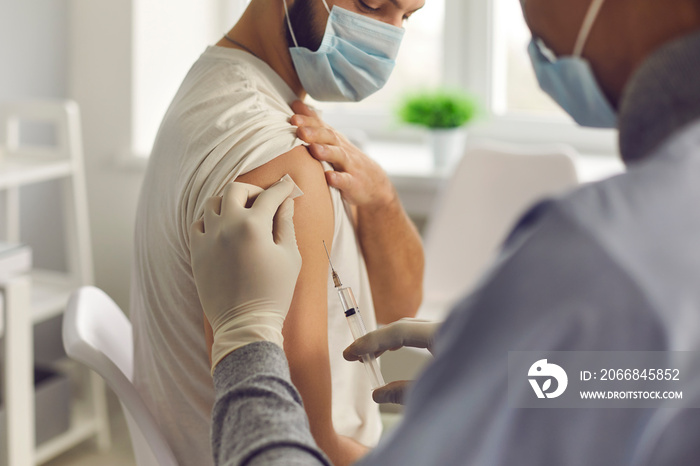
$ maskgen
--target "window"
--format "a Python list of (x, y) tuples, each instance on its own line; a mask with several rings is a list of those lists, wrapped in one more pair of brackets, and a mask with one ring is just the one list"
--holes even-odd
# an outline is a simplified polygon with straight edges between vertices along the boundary
[(208, 45), (215, 43), (235, 22), (247, 5), (248, 0), (201, 0), (194, 2), (187, 0), (134, 0), (132, 7), (133, 22), (132, 35), (132, 107), (131, 152), (141, 158), (146, 158), (150, 153), (161, 121), (172, 99), (191, 66)]
[[(490, 74), (478, 89), (487, 101), (491, 116), (490, 120), (475, 130), (475, 134), (515, 142), (548, 143), (568, 143), (582, 153), (612, 155), (617, 152), (617, 131), (585, 128), (577, 126), (570, 117), (540, 89), (530, 63), (527, 48), (531, 35), (525, 23), (519, 3), (515, 0), (492, 0), (485, 2), (487, 11), (475, 10), (475, 0), (466, 0), (471, 8), (466, 14), (476, 14), (486, 19), (486, 27), (480, 33), (488, 38), (487, 60), (481, 59)], [(480, 66), (472, 60), (468, 66)], [(479, 57), (475, 52), (471, 55)]]
[(493, 112), (499, 115), (511, 114), (530, 115), (541, 115), (566, 118), (565, 112), (539, 88), (528, 54), (525, 52), (531, 38), (530, 32), (524, 20), (521, 9), (517, 5), (514, 0), (495, 0), (494, 27), (494, 64), (496, 76), (502, 76), (502, 82), (497, 82), (501, 86), (494, 89)]
[[(616, 150), (616, 131), (581, 129), (546, 95), (539, 89), (526, 50), (530, 37), (518, 0), (427, 0), (426, 5), (405, 23), (406, 32), (395, 70), (385, 88), (361, 103), (316, 103), (329, 123), (342, 130), (358, 128), (374, 138), (420, 140), (421, 132), (403, 129), (394, 116), (400, 97), (410, 91), (442, 84), (466, 90), (479, 98), (485, 116), (470, 128), (471, 139), (487, 138), (516, 142), (567, 142), (582, 152), (592, 154), (613, 154)], [(134, 96), (132, 151), (147, 156), (164, 112), (187, 69), (206, 45), (211, 44), (232, 25), (250, 0), (203, 0), (194, 7), (186, 0), (137, 0), (135, 6), (133, 92)], [(176, 20), (188, 28), (169, 27)], [(181, 34), (171, 35), (172, 30), (179, 30)], [(161, 24), (155, 31), (153, 24)]]
[[(616, 131), (581, 128), (539, 88), (527, 52), (527, 46), (531, 36), (523, 18), (518, 0), (428, 0), (424, 11), (417, 12), (406, 25), (406, 35), (395, 73), (387, 87), (365, 103), (337, 105), (323, 104), (327, 121), (340, 128), (361, 128), (372, 137), (410, 139), (419, 137), (420, 132), (400, 131), (392, 112), (392, 104), (401, 93), (411, 89), (440, 84), (461, 88), (477, 96), (486, 115), (470, 129), (471, 139), (487, 138), (519, 143), (569, 143), (581, 152), (591, 154), (614, 154), (616, 150)], [(420, 33), (431, 40), (414, 40)], [(406, 79), (409, 75), (421, 76), (417, 81)], [(414, 27), (421, 32), (411, 31)]]

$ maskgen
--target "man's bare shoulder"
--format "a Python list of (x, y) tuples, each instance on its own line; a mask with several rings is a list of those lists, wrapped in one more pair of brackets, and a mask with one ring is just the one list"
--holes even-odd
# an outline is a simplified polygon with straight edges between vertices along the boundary
[(265, 164), (237, 178), (237, 181), (245, 182), (266, 188), (280, 179), (284, 175), (289, 174), (302, 191), (307, 192), (323, 190), (327, 192), (328, 188), (325, 179), (323, 165), (310, 155), (306, 146), (300, 145), (283, 154), (281, 154)]

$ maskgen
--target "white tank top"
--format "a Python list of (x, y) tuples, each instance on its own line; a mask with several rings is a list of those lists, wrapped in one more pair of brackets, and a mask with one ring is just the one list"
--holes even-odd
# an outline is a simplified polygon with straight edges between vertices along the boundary
[[(210, 196), (220, 194), (227, 183), (301, 144), (288, 120), (292, 113), (289, 104), (297, 98), (283, 80), (263, 62), (241, 51), (210, 46), (192, 67), (163, 119), (144, 180), (136, 220), (131, 306), (135, 345), (135, 384), (158, 420), (181, 465), (212, 465), (209, 436), (213, 390), (203, 332), (203, 316), (191, 271), (189, 248), (189, 225), (201, 215), (204, 202)], [(372, 400), (368, 379), (361, 364), (345, 362), (341, 352), (353, 340), (329, 274), (328, 285), (328, 333), (332, 388), (332, 417), (336, 431), (369, 446), (375, 446), (382, 432), (378, 409)], [(351, 220), (338, 191), (331, 189), (334, 218), (332, 260), (345, 285), (353, 287), (368, 329), (377, 328), (367, 273)]]

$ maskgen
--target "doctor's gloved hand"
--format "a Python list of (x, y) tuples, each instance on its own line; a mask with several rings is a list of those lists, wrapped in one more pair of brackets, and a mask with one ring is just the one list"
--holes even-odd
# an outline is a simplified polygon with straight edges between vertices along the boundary
[(291, 124), (297, 127), (297, 137), (309, 144), (308, 148), (310, 153), (315, 159), (330, 163), (335, 170), (326, 172), (326, 179), (329, 186), (339, 189), (346, 200), (352, 205), (359, 207), (381, 207), (397, 200), (398, 196), (386, 173), (377, 163), (366, 155), (345, 137), (321, 120), (317, 114), (301, 101), (294, 101), (291, 107), (295, 113), (290, 120)]
[[(212, 197), (206, 201), (203, 218), (192, 224), (190, 235), (191, 260), (195, 282), (204, 312), (213, 330), (212, 369), (228, 354), (238, 348), (255, 341), (270, 341), (282, 346), (283, 340), (281, 330), (291, 302), (301, 265), (301, 257), (297, 248), (293, 221), (294, 201), (289, 198), (295, 185), (292, 181), (280, 181), (266, 190), (247, 184), (234, 182), (226, 186), (222, 197)], [(259, 193), (249, 209), (249, 199)]]
[[(349, 361), (358, 361), (362, 355), (370, 353), (378, 357), (388, 350), (392, 351), (405, 347), (427, 348), (432, 354), (434, 339), (441, 322), (432, 322), (420, 319), (410, 318), (404, 318), (371, 332), (356, 340), (346, 348), (343, 354), (344, 358)], [(405, 391), (412, 381), (395, 381), (373, 391), (373, 400), (378, 403), (390, 403), (403, 404)]]

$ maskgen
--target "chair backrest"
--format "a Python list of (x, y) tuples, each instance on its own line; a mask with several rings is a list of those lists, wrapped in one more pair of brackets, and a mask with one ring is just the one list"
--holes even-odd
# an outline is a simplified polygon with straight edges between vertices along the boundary
[(69, 357), (84, 364), (104, 378), (109, 387), (117, 394), (125, 414), (138, 466), (173, 466), (178, 465), (173, 452), (162, 434), (156, 421), (133, 385), (133, 340), (131, 323), (113, 300), (101, 290), (95, 287), (87, 286), (78, 289), (72, 294), (65, 312), (62, 332), (64, 348)]
[(523, 147), (492, 143), (468, 149), (453, 175), (439, 196), (427, 224), (425, 234), (425, 247), (426, 265), (424, 283), (424, 305), (419, 313), (426, 318), (438, 319), (444, 317), (452, 304), (474, 286), (492, 261), (511, 228), (526, 209), (540, 199), (576, 186), (578, 182), (574, 161), (575, 151), (567, 146), (555, 145)]

